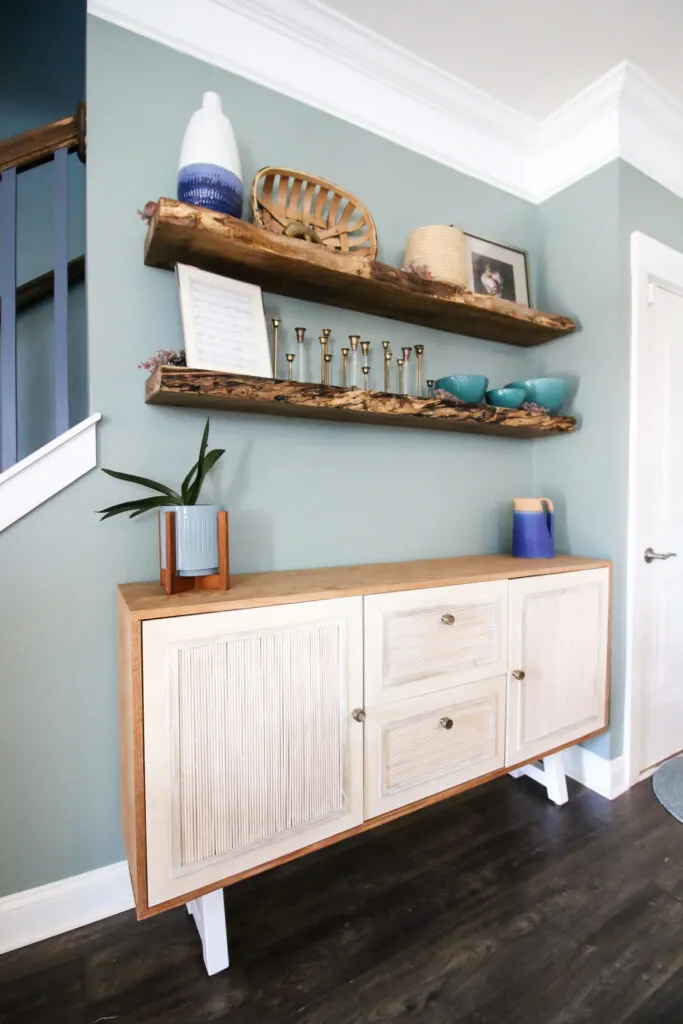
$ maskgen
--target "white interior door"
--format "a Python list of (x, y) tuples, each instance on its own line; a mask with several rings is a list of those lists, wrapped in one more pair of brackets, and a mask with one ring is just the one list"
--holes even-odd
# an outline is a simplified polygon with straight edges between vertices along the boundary
[[(633, 397), (635, 417), (632, 445), (632, 520), (630, 554), (630, 590), (632, 597), (632, 699), (631, 704), (632, 782), (641, 773), (683, 749), (683, 417), (681, 413), (681, 384), (683, 380), (683, 256), (658, 246), (671, 256), (672, 276), (680, 278), (679, 285), (642, 281), (635, 294), (640, 296), (640, 308), (636, 307), (636, 343), (634, 347)], [(648, 547), (655, 553), (651, 561), (644, 557)]]

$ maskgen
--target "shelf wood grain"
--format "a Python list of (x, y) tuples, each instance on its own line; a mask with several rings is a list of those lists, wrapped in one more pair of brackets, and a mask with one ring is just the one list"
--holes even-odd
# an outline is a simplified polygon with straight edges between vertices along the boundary
[(524, 347), (532, 347), (575, 331), (576, 325), (570, 317), (547, 313), (498, 298), (475, 294), (459, 287), (422, 279), (391, 266), (354, 254), (340, 255), (325, 247), (275, 234), (253, 224), (206, 209), (163, 198), (158, 203), (150, 223), (145, 246), (145, 261), (148, 266), (171, 270), (179, 262), (262, 286), (267, 291), (454, 333)]
[(527, 439), (575, 431), (575, 418), (481, 405), (453, 406), (442, 401), (349, 388), (333, 387), (245, 376), (167, 365), (158, 369), (146, 382), (146, 403), (153, 404), (248, 412), (274, 415), (470, 433)]

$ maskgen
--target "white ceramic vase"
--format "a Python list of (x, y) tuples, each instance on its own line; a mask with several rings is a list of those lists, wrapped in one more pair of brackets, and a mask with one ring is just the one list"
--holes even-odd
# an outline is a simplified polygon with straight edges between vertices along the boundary
[(223, 112), (220, 96), (214, 92), (205, 92), (202, 106), (191, 117), (184, 135), (181, 151), (177, 193), (179, 200), (190, 204), (204, 207), (237, 217), (241, 217), (243, 194), (241, 165), (234, 132), (230, 122)]

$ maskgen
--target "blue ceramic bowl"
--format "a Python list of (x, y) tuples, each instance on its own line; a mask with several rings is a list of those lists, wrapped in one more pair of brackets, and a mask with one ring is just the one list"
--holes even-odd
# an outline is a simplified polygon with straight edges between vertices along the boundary
[(491, 390), (486, 393), (486, 399), (488, 403), (493, 406), (514, 409), (519, 409), (526, 399), (526, 387), (509, 387)]
[(526, 402), (534, 403), (554, 414), (558, 412), (566, 399), (568, 391), (568, 381), (562, 378), (553, 378), (547, 377), (516, 381), (506, 387), (517, 387), (526, 388)]
[(484, 376), (468, 374), (443, 377), (435, 381), (435, 390), (446, 390), (467, 404), (476, 404), (482, 401), (488, 386), (488, 378)]

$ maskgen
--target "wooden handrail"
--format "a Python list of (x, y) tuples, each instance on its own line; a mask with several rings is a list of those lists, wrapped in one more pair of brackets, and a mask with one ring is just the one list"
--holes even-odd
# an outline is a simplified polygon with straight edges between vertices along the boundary
[(76, 114), (15, 136), (0, 141), (0, 174), (13, 166), (19, 172), (38, 166), (51, 160), (56, 150), (66, 148), (71, 152), (77, 151), (81, 160), (85, 162), (85, 106), (81, 102)]

